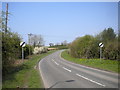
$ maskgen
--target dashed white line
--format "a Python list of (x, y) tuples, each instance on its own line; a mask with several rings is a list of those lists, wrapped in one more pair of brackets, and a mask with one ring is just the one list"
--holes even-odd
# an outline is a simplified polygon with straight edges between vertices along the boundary
[(102, 86), (104, 87), (106, 86), (102, 84), (90, 79), (83, 76), (79, 74), (76, 74), (76, 75), (85, 79), (92, 82)]
[(71, 70), (64, 67), (62, 68), (66, 70), (70, 72), (71, 72)]
[[(106, 86), (100, 83), (90, 79), (79, 74), (76, 74), (76, 75), (85, 79), (92, 82), (102, 86), (104, 87)], [(63, 69), (68, 71), (71, 72), (71, 70), (65, 67), (62, 67)], [(53, 58), (52, 61), (57, 65), (59, 65), (56, 61), (55, 62)]]
[(60, 65), (56, 62), (55, 63), (56, 65)]
[(117, 76), (119, 75), (116, 73), (114, 73), (102, 70), (90, 67), (89, 67), (82, 65), (71, 62), (62, 58), (61, 56), (61, 52), (60, 51), (59, 58), (68, 63), (82, 67), (87, 68), (92, 70), (99, 71), (107, 73), (114, 75), (118, 75)]
[(51, 60), (54, 61), (54, 59)]
[(56, 61), (55, 62), (53, 58), (52, 61), (57, 65), (59, 65)]

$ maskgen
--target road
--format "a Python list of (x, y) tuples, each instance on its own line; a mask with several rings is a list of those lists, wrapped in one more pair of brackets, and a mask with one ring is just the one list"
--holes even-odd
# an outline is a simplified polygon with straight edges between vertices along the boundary
[(63, 51), (61, 50), (60, 50), (42, 59), (39, 63), (39, 67), (40, 73), (42, 77), (45, 88), (118, 88), (118, 74), (105, 71), (88, 67), (81, 65), (77, 64), (67, 61), (62, 58), (61, 59), (60, 53)]

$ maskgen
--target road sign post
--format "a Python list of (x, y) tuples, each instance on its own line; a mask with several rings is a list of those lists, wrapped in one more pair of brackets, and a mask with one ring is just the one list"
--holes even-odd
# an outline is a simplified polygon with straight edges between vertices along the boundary
[(22, 46), (22, 60), (24, 60), (24, 50)]
[(101, 61), (102, 53), (102, 47), (100, 47), (100, 59)]
[(21, 42), (20, 45), (22, 48), (22, 60), (24, 60), (24, 52), (25, 42)]
[(105, 45), (102, 43), (103, 42), (99, 43), (100, 51), (100, 61), (102, 58), (102, 47)]

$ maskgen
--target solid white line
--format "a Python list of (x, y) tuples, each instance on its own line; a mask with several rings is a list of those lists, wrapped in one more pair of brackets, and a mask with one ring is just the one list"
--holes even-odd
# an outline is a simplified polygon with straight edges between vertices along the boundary
[(45, 83), (45, 78), (44, 80), (43, 75), (40, 67), (40, 63), (41, 63), (43, 59), (40, 61), (39, 62), (38, 66), (39, 64), (39, 72), (41, 76), (43, 83), (46, 89), (47, 87), (48, 89), (48, 85), (49, 84)]
[(102, 84), (90, 79), (83, 76), (79, 74), (76, 74), (76, 75), (85, 79), (92, 82), (105, 87), (106, 86)]
[(72, 71), (64, 67), (62, 68), (70, 72)]

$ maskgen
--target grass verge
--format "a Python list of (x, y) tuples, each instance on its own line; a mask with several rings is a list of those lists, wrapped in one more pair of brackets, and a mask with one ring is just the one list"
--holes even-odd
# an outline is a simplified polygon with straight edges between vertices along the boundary
[(33, 55), (32, 58), (25, 62), (21, 65), (16, 67), (17, 68), (16, 71), (10, 74), (6, 75), (4, 79), (2, 84), (2, 88), (17, 88), (15, 87), (24, 88), (44, 88), (43, 85), (41, 77), (40, 77), (38, 69), (36, 68), (35, 67), (39, 61), (40, 60), (46, 56), (56, 51), (47, 51), (49, 52), (38, 55)]
[(107, 60), (93, 59), (81, 59), (72, 57), (71, 55), (66, 52), (68, 51), (64, 51), (61, 53), (61, 57), (67, 60), (75, 63), (84, 65), (89, 66), (91, 67), (100, 69), (109, 71), (117, 73), (120, 73), (120, 68), (118, 68), (120, 63), (120, 61), (114, 60)]

